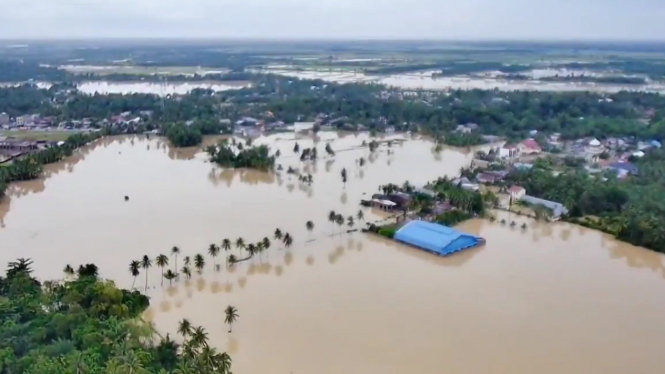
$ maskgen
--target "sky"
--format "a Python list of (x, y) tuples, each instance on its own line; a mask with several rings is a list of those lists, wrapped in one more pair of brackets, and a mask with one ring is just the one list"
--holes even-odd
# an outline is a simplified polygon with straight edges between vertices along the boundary
[(665, 40), (665, 0), (0, 0), (0, 39), (85, 38), (219, 38), (284, 39), (354, 39), (531, 40)]

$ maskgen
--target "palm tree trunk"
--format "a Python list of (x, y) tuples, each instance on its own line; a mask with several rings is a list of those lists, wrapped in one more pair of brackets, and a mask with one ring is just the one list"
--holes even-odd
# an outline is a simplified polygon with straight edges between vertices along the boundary
[(130, 288), (134, 289), (134, 287), (136, 280), (136, 276), (134, 276), (133, 283), (132, 282), (132, 287)]
[(146, 276), (145, 289), (147, 292), (148, 280), (148, 272), (146, 268)]
[(162, 269), (161, 273), (162, 277), (161, 278), (161, 285), (163, 286), (164, 275), (164, 271), (162, 266), (161, 268)]

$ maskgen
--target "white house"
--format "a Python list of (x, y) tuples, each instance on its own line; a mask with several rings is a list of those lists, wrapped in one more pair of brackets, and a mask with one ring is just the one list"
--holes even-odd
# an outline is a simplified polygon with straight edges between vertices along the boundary
[(500, 148), (498, 154), (500, 158), (510, 158), (510, 159), (518, 157), (520, 153), (520, 150), (517, 145), (509, 144), (507, 144)]
[(509, 193), (512, 200), (515, 201), (520, 199), (526, 195), (526, 191), (523, 187), (515, 185), (509, 189)]

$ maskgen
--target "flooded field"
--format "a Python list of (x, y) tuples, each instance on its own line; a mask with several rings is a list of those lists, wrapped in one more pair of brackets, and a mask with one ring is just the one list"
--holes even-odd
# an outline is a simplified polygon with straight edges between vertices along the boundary
[(195, 89), (209, 89), (215, 91), (223, 91), (242, 88), (248, 86), (250, 82), (226, 82), (222, 83), (216, 82), (172, 82), (164, 84), (144, 82), (116, 82), (94, 81), (80, 83), (77, 88), (82, 92), (88, 94), (93, 94), (97, 93), (104, 94), (132, 94), (136, 93), (147, 94), (154, 94), (162, 96), (177, 94), (186, 94)]
[[(178, 321), (184, 318), (207, 329), (212, 345), (231, 354), (235, 374), (343, 373), (508, 373), (512, 374), (609, 373), (661, 373), (665, 363), (660, 347), (665, 346), (665, 266), (661, 255), (616, 241), (600, 233), (564, 223), (540, 224), (519, 216), (499, 212), (497, 218), (529, 223), (526, 231), (483, 220), (468, 221), (458, 228), (486, 238), (488, 244), (444, 259), (367, 234), (340, 234), (342, 229), (326, 221), (329, 210), (355, 216), (359, 200), (382, 184), (408, 180), (417, 186), (442, 175), (454, 175), (473, 158), (474, 150), (446, 149), (436, 154), (430, 141), (414, 138), (373, 155), (359, 145), (368, 135), (322, 133), (320, 138), (296, 136), (301, 149), (317, 144), (321, 156), (327, 139), (338, 154), (333, 158), (322, 158), (315, 164), (302, 164), (292, 151), (296, 140), (294, 134), (282, 134), (256, 140), (283, 152), (277, 163), (313, 174), (313, 186), (300, 185), (294, 176), (239, 170), (223, 170), (210, 164), (199, 149), (173, 149), (161, 139), (140, 137), (106, 138), (83, 149), (67, 161), (47, 168), (44, 180), (13, 184), (0, 208), (0, 261), (5, 263), (21, 256), (35, 259), (35, 275), (44, 279), (61, 277), (65, 264), (97, 263), (103, 277), (114, 279), (120, 287), (130, 287), (134, 281), (128, 271), (129, 262), (146, 254), (152, 258), (179, 246), (178, 268), (183, 266), (183, 256), (206, 255), (207, 268), (187, 281), (161, 285), (159, 268), (149, 270), (147, 284), (152, 306), (143, 317), (154, 322), (160, 333), (175, 336)], [(277, 227), (295, 237), (294, 245), (288, 250), (274, 241), (267, 253), (226, 270), (223, 255), (213, 261), (223, 266), (218, 273), (206, 252), (209, 244), (242, 237), (248, 243), (270, 237)], [(240, 316), (231, 334), (224, 322), (224, 307), (234, 304)], [(381, 219), (384, 214), (365, 208), (365, 220)], [(143, 272), (136, 280), (136, 288), (143, 290), (147, 282)], [(345, 187), (340, 176), (341, 169), (346, 167), (349, 177)], [(370, 161), (362, 168), (354, 163), (361, 155)], [(315, 228), (308, 233), (304, 223), (314, 221)]]
[[(626, 85), (572, 82), (552, 82), (536, 80), (507, 80), (496, 74), (444, 77), (432, 77), (432, 71), (379, 76), (366, 75), (362, 72), (311, 70), (305, 71), (280, 68), (278, 69), (267, 69), (270, 73), (296, 77), (303, 79), (320, 79), (333, 82), (344, 83), (356, 82), (377, 83), (403, 89), (445, 90), (450, 89), (480, 89), (487, 90), (496, 89), (504, 91), (522, 90), (539, 91), (589, 91), (613, 93), (624, 90), (633, 91), (640, 91), (665, 93), (665, 84), (659, 83), (652, 83), (644, 85)], [(535, 78), (551, 76), (551, 72), (546, 70), (536, 70), (532, 73)]]

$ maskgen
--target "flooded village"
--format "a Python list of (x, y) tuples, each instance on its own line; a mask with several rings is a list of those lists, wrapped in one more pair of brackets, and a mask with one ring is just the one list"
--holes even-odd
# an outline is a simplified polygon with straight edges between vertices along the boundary
[[(480, 155), (498, 152), (491, 146), (466, 149), (444, 147), (440, 149), (428, 138), (395, 134), (377, 138), (405, 140), (380, 147), (373, 153), (361, 145), (374, 140), (366, 133), (285, 133), (259, 137), (254, 142), (281, 151), (280, 164), (314, 176), (312, 185), (302, 184), (293, 174), (220, 168), (209, 163), (201, 148), (175, 149), (162, 138), (133, 135), (101, 138), (53, 167), (57, 169), (38, 180), (14, 183), (0, 207), (2, 260), (33, 257), (35, 273), (47, 279), (61, 278), (65, 264), (101, 263), (101, 276), (114, 280), (119, 287), (131, 287), (134, 280), (126, 266), (144, 254), (153, 259), (177, 246), (181, 250), (180, 265), (186, 255), (205, 254), (209, 265), (189, 279), (162, 283), (159, 268), (136, 280), (135, 288), (146, 289), (152, 304), (142, 317), (152, 322), (160, 333), (176, 337), (178, 321), (185, 318), (208, 329), (210, 344), (232, 355), (234, 371), (241, 373), (340, 372), (351, 364), (356, 372), (401, 373), (417, 363), (421, 373), (439, 373), (442, 366), (455, 373), (502, 372), (520, 373), (657, 372), (665, 363), (658, 349), (665, 341), (663, 332), (652, 328), (665, 310), (665, 268), (662, 255), (618, 241), (605, 234), (568, 223), (540, 221), (509, 211), (492, 211), (496, 219), (472, 218), (454, 228), (485, 240), (485, 244), (442, 258), (376, 235), (363, 233), (329, 222), (328, 211), (354, 216), (360, 208), (364, 213), (356, 228), (391, 216), (381, 208), (360, 206), (380, 187), (407, 180), (412, 186), (425, 186), (443, 176), (453, 180)], [(210, 244), (240, 237), (251, 243), (271, 235), (278, 228), (294, 236), (294, 243), (287, 249), (276, 240), (267, 252), (227, 268), (223, 255), (217, 258), (218, 271), (205, 253)], [(330, 145), (336, 156), (323, 156), (314, 162), (302, 162), (293, 149), (296, 142), (302, 149)], [(229, 304), (237, 306), (240, 316), (230, 335), (224, 323), (224, 308)], [(640, 319), (635, 320), (631, 306), (641, 305)], [(480, 183), (476, 177), (457, 185), (464, 186)], [(340, 178), (341, 169), (347, 169), (347, 183)], [(623, 359), (627, 355), (640, 357), (639, 361)], [(362, 167), (356, 162), (360, 157), (368, 160)], [(500, 222), (517, 222), (515, 227)]]
[(21, 61), (1, 61), (0, 117), (0, 263), (9, 264), (0, 281), (0, 351), (11, 372), (181, 374), (216, 372), (226, 374), (364, 373), (657, 374), (665, 365), (661, 348), (665, 343), (665, 251), (663, 190), (665, 109), (662, 66), (648, 59), (571, 62), (568, 48), (556, 56), (539, 51), (479, 49), (470, 53), (406, 43), (373, 59), (374, 47), (333, 45), (312, 55), (312, 45), (282, 56), (281, 46), (227, 46), (58, 48), (48, 53), (6, 49)]

